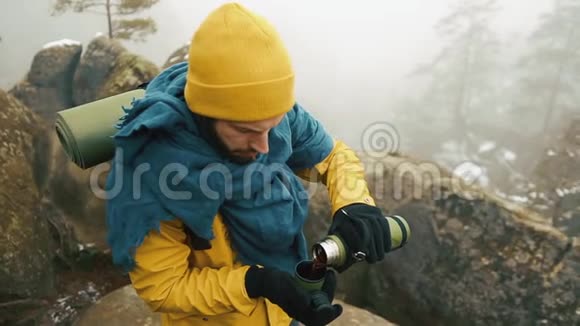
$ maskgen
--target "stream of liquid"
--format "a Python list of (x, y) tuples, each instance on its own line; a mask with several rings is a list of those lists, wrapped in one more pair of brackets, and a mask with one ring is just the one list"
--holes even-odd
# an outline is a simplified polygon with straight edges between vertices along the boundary
[(313, 263), (311, 269), (311, 275), (316, 275), (326, 268), (326, 262), (321, 260), (321, 259), (317, 257), (313, 259)]

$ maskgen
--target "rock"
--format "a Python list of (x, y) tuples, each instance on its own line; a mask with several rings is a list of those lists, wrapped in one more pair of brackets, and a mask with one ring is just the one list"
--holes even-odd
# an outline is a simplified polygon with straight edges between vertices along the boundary
[[(580, 264), (580, 245), (547, 223), (539, 223), (544, 219), (533, 212), (450, 177), (448, 172), (432, 164), (401, 156), (392, 156), (366, 164), (368, 185), (385, 213), (398, 214), (408, 219), (412, 232), (412, 239), (404, 248), (388, 254), (383, 262), (375, 265), (361, 263), (339, 276), (339, 290), (347, 302), (365, 308), (402, 325), (428, 324), (433, 325), (502, 325), (507, 324), (530, 325), (539, 323), (569, 325), (580, 323), (578, 308)], [(318, 191), (312, 198), (308, 237), (310, 242), (320, 239), (328, 228), (329, 212), (327, 191)]]
[(79, 42), (69, 42), (67, 43), (55, 43), (54, 46), (47, 46), (40, 51), (34, 56), (28, 76), (27, 80), (33, 85), (41, 87), (66, 88), (71, 89), (73, 75), (81, 56), (82, 46)]
[(71, 107), (72, 103), (72, 83), (75, 69), (79, 61), (82, 50), (82, 46), (78, 43), (69, 42), (58, 46), (48, 46), (44, 48), (35, 55), (29, 72), (26, 79), (16, 85), (9, 93), (15, 97), (28, 107), (41, 116), (49, 120), (53, 120), (57, 111)]
[[(106, 249), (105, 210), (104, 201), (96, 195), (102, 189), (102, 181), (106, 176), (106, 171), (102, 171), (108, 163), (85, 170), (79, 169), (66, 155), (52, 126), (44, 130), (43, 135), (36, 144), (38, 157), (36, 162), (43, 162), (35, 166), (35, 173), (41, 193), (48, 198), (65, 217), (64, 220), (73, 228), (75, 236), (81, 243), (93, 245), (102, 250)], [(115, 40), (110, 40), (105, 35), (94, 39), (88, 46), (86, 51), (71, 78), (71, 84), (74, 77), (74, 97), (78, 104), (117, 94), (136, 87), (154, 77), (160, 70), (149, 61), (130, 53)], [(91, 176), (96, 176), (101, 181), (101, 185), (91, 183)], [(40, 71), (34, 75), (43, 75)], [(72, 103), (66, 107), (73, 107)]]
[(105, 36), (98, 36), (88, 46), (76, 70), (74, 78), (73, 101), (75, 105), (80, 105), (135, 88), (141, 84), (151, 79), (159, 72), (159, 68), (149, 61), (141, 57), (129, 53), (121, 44), (118, 40), (110, 39)]
[(72, 107), (71, 90), (66, 88), (46, 87), (35, 86), (28, 81), (22, 81), (16, 85), (10, 90), (10, 94), (20, 100), (25, 105), (39, 115), (49, 121), (54, 120), (58, 111)]
[(189, 49), (189, 44), (187, 44), (174, 51), (168, 58), (164, 64), (163, 63), (162, 69), (165, 69), (173, 65), (187, 60)]
[(56, 133), (52, 130), (48, 130), (46, 136), (49, 143), (45, 154), (48, 162), (47, 166), (44, 194), (62, 213), (74, 231), (75, 237), (83, 244), (91, 244), (102, 250), (106, 250), (106, 215), (104, 201), (96, 195), (104, 188), (102, 184), (91, 182), (91, 176), (105, 178), (107, 173), (101, 171), (103, 167), (108, 167), (107, 162), (92, 169), (83, 170), (70, 161), (59, 142)]
[[(53, 250), (47, 221), (41, 218), (40, 197), (35, 184), (33, 170), (31, 162), (34, 156), (33, 139), (37, 136), (38, 128), (43, 122), (19, 101), (0, 89), (0, 210), (3, 215), (0, 222), (0, 324), (3, 318), (17, 318), (17, 320), (27, 320), (33, 312), (43, 305), (41, 298), (52, 294), (54, 290), (54, 271), (51, 264)], [(4, 308), (9, 310), (11, 314), (5, 314)]]
[[(153, 313), (145, 303), (140, 299), (131, 285), (127, 285), (110, 293), (99, 300), (84, 311), (73, 325), (76, 326), (98, 326), (102, 325), (113, 326), (137, 325), (146, 326), (153, 326), (160, 325), (160, 318), (158, 313)], [(335, 302), (343, 305), (344, 311), (340, 317), (329, 325), (338, 326), (362, 325), (383, 326), (388, 326), (395, 325), (383, 319), (364, 310), (350, 305), (338, 300)]]
[(570, 119), (568, 124), (561, 134), (554, 138), (551, 144), (545, 149), (541, 158), (535, 165), (530, 176), (530, 181), (521, 197), (525, 198), (527, 207), (548, 217), (552, 222), (554, 226), (569, 236), (574, 237), (580, 236), (580, 223), (578, 218), (580, 214), (580, 118)]
[(131, 285), (127, 285), (112, 292), (99, 299), (96, 303), (86, 309), (73, 324), (75, 326), (90, 326), (105, 325), (112, 326), (139, 325), (146, 326), (160, 325), (160, 319), (159, 314), (152, 312), (142, 299), (140, 299)]
[[(130, 283), (128, 275), (119, 272), (119, 270), (113, 266), (111, 256), (98, 253), (90, 258), (91, 262), (87, 265), (80, 261), (76, 268), (60, 270), (57, 276), (57, 283), (58, 295), (54, 297), (48, 309), (38, 325), (47, 326), (65, 325), (69, 326), (72, 325), (82, 311), (87, 308), (112, 291)], [(82, 256), (78, 258), (83, 260), (90, 257)]]
[(75, 87), (73, 91), (73, 101), (75, 105), (79, 105), (93, 101), (100, 98), (101, 89), (106, 82), (114, 67), (116, 59), (121, 53), (125, 52), (125, 48), (118, 41), (112, 40), (103, 35), (95, 38), (89, 43), (85, 51), (75, 72), (74, 81)]
[[(63, 150), (52, 125), (57, 111), (133, 89), (139, 85), (151, 79), (159, 72), (159, 68), (149, 61), (129, 52), (116, 40), (112, 40), (105, 36), (95, 37), (88, 47), (81, 59), (82, 46), (75, 42), (58, 42), (49, 44), (35, 56), (26, 80), (20, 83), (11, 90), (11, 94), (20, 99), (35, 112), (39, 112), (47, 123), (42, 127), (36, 127), (40, 132), (33, 142), (35, 147), (33, 163), (34, 183), (42, 195), (56, 205), (55, 209), (63, 213), (80, 241), (85, 244), (93, 244), (105, 250), (105, 214), (104, 201), (94, 194), (102, 189), (102, 183), (107, 171), (99, 172), (105, 165), (83, 170), (72, 163)], [(91, 184), (91, 175), (98, 175), (101, 186)]]
[(368, 311), (351, 305), (344, 302), (340, 300), (336, 300), (335, 304), (336, 303), (342, 304), (344, 309), (343, 314), (329, 325), (336, 326), (366, 325), (371, 326), (396, 326), (396, 324), (390, 322), (379, 316), (372, 313)]
[(114, 68), (104, 84), (99, 95), (99, 98), (115, 95), (135, 88), (143, 83), (148, 81), (155, 77), (160, 72), (159, 68), (149, 61), (144, 59), (141, 57), (128, 52), (122, 52), (117, 58), (115, 62)]

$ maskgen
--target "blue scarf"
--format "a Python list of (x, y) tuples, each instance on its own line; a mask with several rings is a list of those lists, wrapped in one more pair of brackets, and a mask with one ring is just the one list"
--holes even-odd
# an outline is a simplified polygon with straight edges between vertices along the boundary
[(188, 108), (183, 97), (188, 63), (179, 63), (165, 70), (149, 83), (144, 98), (134, 100), (117, 125), (118, 130), (114, 137), (116, 151), (107, 180), (106, 189), (108, 197), (107, 206), (108, 243), (111, 247), (114, 263), (129, 271), (134, 267), (134, 252), (149, 231), (159, 229), (160, 221), (178, 218), (196, 235), (207, 240), (213, 239), (212, 224), (216, 214), (220, 212), (224, 218), (230, 240), (240, 262), (273, 267), (292, 273), (296, 263), (308, 257), (303, 228), (308, 208), (308, 193), (292, 170), (312, 167), (326, 157), (332, 149), (333, 141), (319, 123), (297, 104), (288, 112), (279, 125), (270, 130), (269, 137), (270, 152), (247, 164), (238, 164), (227, 159), (203, 136), (195, 115)]

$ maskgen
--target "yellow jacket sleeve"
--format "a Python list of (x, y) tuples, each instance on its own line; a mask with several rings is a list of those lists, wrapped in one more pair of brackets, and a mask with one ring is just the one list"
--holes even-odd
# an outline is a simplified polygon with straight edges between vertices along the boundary
[(135, 256), (136, 266), (129, 274), (131, 281), (139, 296), (150, 306), (153, 311), (168, 313), (183, 313), (208, 316), (236, 311), (248, 316), (254, 310), (258, 301), (249, 297), (245, 288), (245, 274), (249, 266), (225, 266), (218, 268), (202, 267), (190, 267), (189, 260), (191, 249), (186, 243), (187, 236), (183, 228), (183, 223), (177, 219), (171, 221), (162, 221), (159, 232), (155, 229), (147, 235), (142, 244), (136, 249)]
[(353, 203), (364, 203), (375, 206), (375, 202), (370, 193), (365, 177), (365, 173), (363, 163), (352, 149), (342, 141), (335, 139), (333, 149), (327, 157), (313, 168), (301, 170), (296, 172), (297, 175), (306, 180), (314, 182), (320, 181), (327, 187), (331, 203), (331, 214), (333, 215), (340, 208)]

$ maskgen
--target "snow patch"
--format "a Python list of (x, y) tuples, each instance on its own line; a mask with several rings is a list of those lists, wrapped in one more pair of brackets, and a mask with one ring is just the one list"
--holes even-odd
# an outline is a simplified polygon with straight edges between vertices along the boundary
[(556, 194), (560, 197), (563, 197), (568, 195), (572, 195), (578, 193), (580, 189), (580, 186), (572, 186), (574, 187), (566, 188), (556, 188), (555, 190)]
[(541, 192), (541, 194), (540, 192), (538, 198), (545, 200), (546, 200), (548, 199), (545, 193)]
[(496, 146), (497, 145), (493, 142), (491, 141), (487, 141), (483, 143), (479, 146), (478, 152), (481, 153), (487, 152), (494, 149)]
[(81, 45), (82, 44), (78, 41), (69, 39), (62, 39), (60, 40), (54, 41), (47, 43), (43, 46), (43, 49), (54, 47), (69, 46)]
[(453, 174), (462, 178), (469, 184), (473, 184), (478, 183), (481, 185), (486, 186), (489, 181), (487, 177), (485, 169), (478, 165), (472, 162), (464, 162), (456, 167), (453, 171)]
[(507, 150), (505, 150), (503, 154), (504, 159), (507, 161), (513, 161), (515, 160), (517, 156), (514, 152)]
[(509, 199), (517, 203), (526, 203), (528, 202), (528, 198), (524, 196), (514, 195), (513, 195), (509, 197)]

